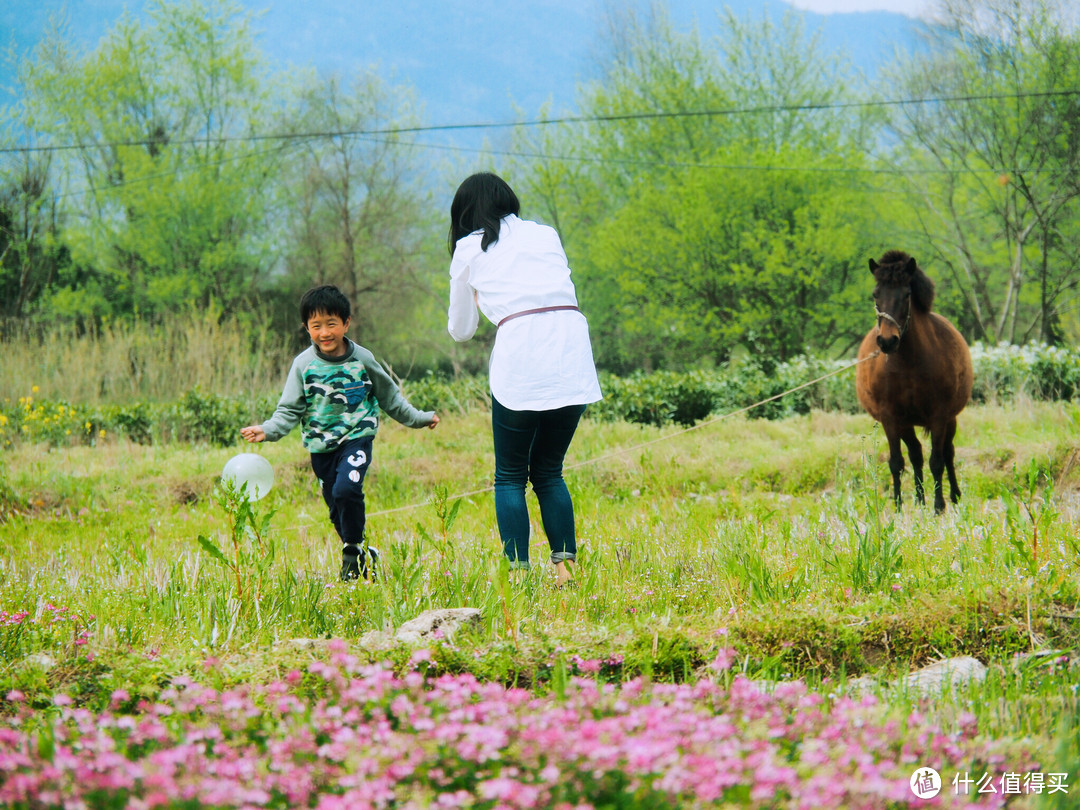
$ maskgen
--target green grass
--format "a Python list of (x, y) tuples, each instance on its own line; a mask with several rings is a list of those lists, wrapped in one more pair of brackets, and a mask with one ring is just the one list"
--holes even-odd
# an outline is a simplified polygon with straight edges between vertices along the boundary
[[(1077, 666), (1019, 655), (1049, 649), (1068, 651), (1074, 661), (1080, 628), (1079, 468), (1075, 465), (1075, 406), (1025, 403), (969, 408), (961, 417), (957, 465), (965, 499), (942, 516), (912, 504), (910, 473), (904, 477), (905, 508), (893, 509), (882, 434), (868, 417), (818, 413), (776, 422), (732, 418), (689, 431), (584, 421), (566, 462), (576, 507), (580, 550), (577, 589), (556, 591), (540, 526), (534, 524), (532, 572), (519, 584), (506, 581), (489, 490), (470, 495), (453, 511), (453, 495), (489, 487), (492, 464), (487, 416), (448, 414), (436, 432), (409, 430), (388, 422), (378, 436), (368, 484), (369, 540), (384, 553), (384, 575), (377, 585), (337, 583), (338, 545), (298, 438), (259, 447), (276, 469), (276, 488), (255, 509), (269, 528), (258, 543), (240, 532), (241, 563), (235, 571), (207, 551), (200, 535), (235, 562), (231, 517), (214, 496), (217, 476), (236, 448), (115, 444), (52, 450), (24, 444), (6, 452), (0, 472), (6, 519), (0, 526), (0, 611), (29, 611), (30, 622), (0, 629), (0, 695), (16, 686), (42, 702), (59, 689), (97, 706), (117, 687), (148, 696), (179, 672), (197, 674), (212, 655), (236, 681), (276, 677), (312, 651), (288, 640), (339, 637), (355, 642), (370, 631), (392, 628), (428, 608), (474, 606), (483, 611), (482, 629), (436, 652), (439, 667), (543, 689), (572, 655), (607, 661), (602, 677), (695, 678), (723, 645), (737, 648), (739, 669), (758, 679), (802, 678), (828, 694), (856, 675), (874, 674), (884, 681), (943, 656), (972, 654), (992, 667), (987, 681), (926, 705), (911, 696), (885, 692), (900, 712), (918, 705), (951, 722), (971, 711), (988, 733), (1011, 738), (1034, 737), (1066, 759), (1075, 756), (1061, 730), (1077, 716)], [(26, 656), (43, 651), (58, 664), (47, 671), (26, 664)], [(51, 625), (48, 604), (64, 607), (78, 619)]]

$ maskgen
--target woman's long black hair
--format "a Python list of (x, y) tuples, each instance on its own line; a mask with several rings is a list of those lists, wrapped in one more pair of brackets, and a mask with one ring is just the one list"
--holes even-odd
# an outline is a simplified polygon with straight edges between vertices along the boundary
[(480, 244), (483, 251), (498, 240), (501, 219), (510, 214), (519, 215), (520, 203), (515, 193), (503, 179), (489, 171), (471, 175), (459, 185), (451, 206), (451, 222), (448, 238), (448, 249), (452, 256), (458, 240), (478, 230), (485, 231)]

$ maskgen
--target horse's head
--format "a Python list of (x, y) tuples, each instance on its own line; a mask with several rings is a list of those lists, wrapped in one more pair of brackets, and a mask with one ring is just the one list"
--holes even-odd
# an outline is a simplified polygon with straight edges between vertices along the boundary
[(912, 297), (913, 281), (918, 276), (925, 277), (917, 267), (915, 260), (901, 251), (889, 251), (882, 258), (881, 265), (870, 258), (869, 267), (876, 281), (873, 297), (879, 335), (875, 338), (879, 348), (885, 355), (896, 351), (910, 323), (913, 305)]

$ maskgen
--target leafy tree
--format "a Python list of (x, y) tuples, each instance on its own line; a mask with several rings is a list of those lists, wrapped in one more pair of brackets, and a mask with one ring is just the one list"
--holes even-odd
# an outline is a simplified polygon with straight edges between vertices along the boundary
[(324, 137), (303, 138), (283, 190), (285, 203), (283, 255), (288, 277), (278, 288), (288, 290), (290, 311), (295, 312), (295, 301), (302, 290), (316, 283), (333, 283), (341, 287), (354, 303), (355, 334), (401, 365), (429, 364), (445, 346), (445, 294), (440, 285), (447, 262), (440, 242), (430, 236), (441, 229), (433, 217), (415, 149), (392, 132), (419, 124), (411, 90), (386, 85), (375, 73), (361, 73), (348, 84), (339, 77), (308, 77), (298, 93), (298, 108), (291, 114), (295, 131), (327, 133)]
[(566, 125), (551, 151), (592, 156), (568, 166), (546, 163), (530, 173), (529, 196), (544, 202), (549, 219), (564, 223), (568, 253), (576, 269), (599, 361), (613, 371), (725, 361), (740, 344), (777, 361), (809, 348), (842, 352), (850, 350), (867, 321), (851, 302), (864, 294), (868, 200), (849, 172), (831, 171), (839, 166), (854, 170), (866, 165), (869, 124), (856, 114), (833, 111), (830, 118), (804, 109), (848, 100), (839, 62), (820, 56), (815, 38), (805, 36), (796, 16), (788, 15), (776, 26), (766, 17), (755, 23), (726, 14), (723, 38), (704, 45), (695, 32), (677, 33), (659, 5), (645, 21), (630, 11), (610, 25), (613, 55), (605, 79), (585, 91), (581, 108), (589, 126)]
[(736, 152), (734, 161), (721, 151), (715, 159), (720, 164), (773, 162), (770, 170), (723, 169), (675, 171), (662, 186), (650, 181), (594, 234), (595, 264), (610, 267), (618, 290), (617, 317), (620, 327), (605, 358), (620, 368), (675, 366), (726, 361), (738, 345), (751, 349), (755, 358), (783, 361), (810, 348), (846, 352), (865, 328), (865, 314), (856, 303), (864, 298), (864, 249), (852, 194), (820, 180), (809, 152), (787, 152), (788, 167), (776, 163), (776, 156)]
[(151, 314), (220, 302), (227, 310), (242, 305), (271, 266), (261, 239), (268, 192), (275, 177), (278, 147), (260, 145), (250, 138), (261, 133), (266, 97), (260, 86), (263, 66), (251, 39), (249, 18), (227, 0), (187, 0), (175, 4), (159, 0), (150, 5), (147, 24), (126, 15), (91, 54), (81, 55), (68, 49), (61, 26), (51, 31), (24, 72), (30, 125), (54, 146), (68, 184), (64, 200), (73, 259), (71, 272), (54, 279), (49, 308), (74, 315)]
[(51, 155), (34, 153), (25, 139), (21, 147), (14, 145), (15, 138), (6, 139), (11, 145), (0, 163), (0, 319), (21, 318), (69, 261), (68, 251), (60, 240), (57, 200), (53, 183)]
[(1061, 316), (1076, 309), (1080, 271), (1080, 94), (1080, 38), (1054, 0), (942, 0), (933, 50), (908, 59), (890, 79), (907, 97), (937, 100), (897, 107), (893, 122), (908, 183), (910, 228), (928, 254), (922, 258), (942, 267), (961, 300), (965, 332), (989, 342), (1062, 341)]

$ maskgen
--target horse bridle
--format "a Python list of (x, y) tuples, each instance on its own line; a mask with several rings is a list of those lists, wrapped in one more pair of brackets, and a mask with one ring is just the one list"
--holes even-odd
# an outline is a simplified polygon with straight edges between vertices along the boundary
[(899, 331), (899, 338), (902, 338), (910, 324), (912, 309), (910, 298), (908, 298), (907, 305), (907, 314), (904, 323), (900, 324), (897, 320), (887, 313), (878, 310), (875, 303), (874, 309), (879, 325), (882, 318), (885, 319), (893, 324)]

